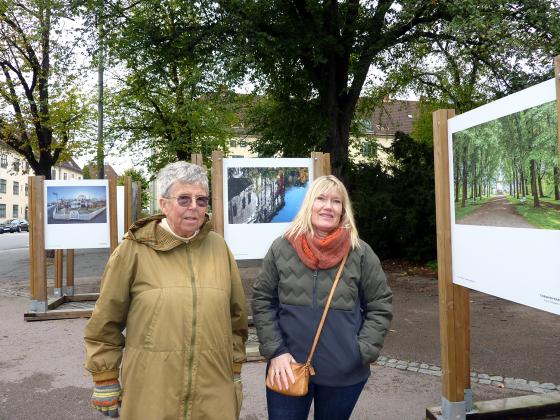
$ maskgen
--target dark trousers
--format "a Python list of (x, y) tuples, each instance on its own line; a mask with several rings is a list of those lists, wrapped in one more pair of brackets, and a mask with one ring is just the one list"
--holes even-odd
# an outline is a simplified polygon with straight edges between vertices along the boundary
[(367, 380), (354, 385), (342, 387), (334, 387), (318, 385), (310, 383), (308, 395), (301, 397), (291, 397), (280, 394), (266, 388), (267, 404), (269, 420), (307, 420), (312, 400), (314, 403), (314, 420), (348, 420), (363, 388)]

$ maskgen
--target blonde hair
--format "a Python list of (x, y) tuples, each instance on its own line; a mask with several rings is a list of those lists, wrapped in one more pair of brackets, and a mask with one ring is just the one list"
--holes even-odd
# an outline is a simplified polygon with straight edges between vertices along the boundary
[(350, 236), (352, 248), (359, 247), (359, 237), (354, 218), (352, 207), (348, 193), (345, 187), (339, 179), (332, 175), (328, 175), (319, 177), (313, 181), (306, 194), (300, 209), (292, 223), (283, 236), (290, 238), (309, 233), (313, 236), (316, 235), (311, 222), (312, 214), (312, 208), (316, 198), (322, 194), (326, 194), (335, 192), (341, 195), (343, 209), (339, 226), (350, 229)]

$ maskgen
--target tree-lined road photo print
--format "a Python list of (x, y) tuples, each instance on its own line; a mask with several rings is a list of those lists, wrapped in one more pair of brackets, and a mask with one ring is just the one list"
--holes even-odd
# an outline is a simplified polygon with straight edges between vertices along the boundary
[(556, 103), (553, 101), (457, 132), (453, 134), (453, 163), (455, 224), (471, 225), (560, 230), (560, 157), (558, 152)]

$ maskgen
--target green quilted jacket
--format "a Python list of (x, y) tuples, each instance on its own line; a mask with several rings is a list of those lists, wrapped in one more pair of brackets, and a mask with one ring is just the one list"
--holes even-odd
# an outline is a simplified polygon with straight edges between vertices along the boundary
[[(377, 359), (392, 318), (392, 294), (378, 258), (368, 244), (360, 239), (360, 246), (351, 250), (333, 299), (312, 363), (316, 371), (312, 381), (318, 384), (330, 386), (348, 386), (366, 380), (370, 373), (369, 364)], [(313, 270), (304, 265), (287, 239), (280, 237), (274, 241), (263, 261), (262, 269), (253, 286), (253, 316), (260, 343), (261, 353), (267, 360), (289, 351), (298, 362), (306, 362), (314, 336), (335, 277), (338, 266), (325, 270)]]

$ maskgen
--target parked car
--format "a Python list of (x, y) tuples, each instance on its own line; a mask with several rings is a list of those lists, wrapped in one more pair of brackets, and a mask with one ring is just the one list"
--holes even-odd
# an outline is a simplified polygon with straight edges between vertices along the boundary
[(24, 219), (10, 219), (0, 225), (0, 233), (10, 232), (12, 233), (14, 232), (29, 231), (29, 227), (28, 222)]

